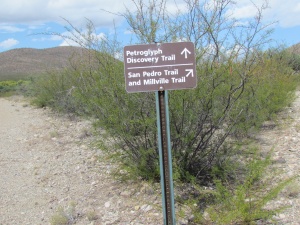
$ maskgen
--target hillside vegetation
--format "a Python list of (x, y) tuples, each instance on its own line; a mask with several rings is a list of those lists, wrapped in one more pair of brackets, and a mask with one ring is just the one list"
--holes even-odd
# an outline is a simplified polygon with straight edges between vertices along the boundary
[(60, 70), (70, 67), (70, 62), (73, 58), (80, 57), (83, 49), (76, 47), (57, 47), (45, 49), (39, 49), (25, 48), (15, 49), (0, 53), (0, 80), (10, 80), (25, 79), (29, 77), (38, 76), (47, 73), (47, 71)]
[(17, 93), (28, 94), (31, 88), (29, 84), (35, 79), (39, 79), (43, 76), (48, 76), (49, 73), (57, 72), (58, 73), (71, 68), (73, 63), (80, 59), (87, 57), (87, 50), (83, 48), (77, 47), (66, 46), (64, 47), (58, 47), (43, 49), (39, 49), (25, 48), (15, 49), (0, 53), (0, 96), (8, 96)]

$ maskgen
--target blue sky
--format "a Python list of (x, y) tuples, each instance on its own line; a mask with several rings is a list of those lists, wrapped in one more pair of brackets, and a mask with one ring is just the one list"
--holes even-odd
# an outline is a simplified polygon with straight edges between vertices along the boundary
[[(95, 35), (99, 36), (108, 35), (114, 32), (115, 27), (119, 38), (126, 45), (132, 37), (123, 18), (104, 11), (102, 9), (118, 13), (123, 13), (126, 5), (129, 9), (134, 8), (131, 0), (34, 0), (1, 0), (0, 15), (0, 52), (16, 48), (44, 48), (68, 45), (72, 44), (56, 36), (46, 35), (42, 33), (56, 32), (61, 33), (67, 32), (64, 27), (68, 25), (64, 18), (66, 19), (77, 28), (84, 28), (86, 23), (86, 19), (91, 20), (97, 28)], [(264, 12), (264, 23), (277, 22), (273, 25), (274, 31), (272, 38), (280, 44), (284, 44), (289, 46), (300, 42), (300, 0), (268, 0), (269, 7)], [(266, 0), (237, 0), (235, 7), (230, 10), (230, 14), (234, 17), (238, 19), (246, 20), (254, 15), (255, 10), (253, 4), (259, 5), (263, 4)], [(180, 8), (184, 0), (168, 0), (168, 10), (176, 9), (175, 5)]]

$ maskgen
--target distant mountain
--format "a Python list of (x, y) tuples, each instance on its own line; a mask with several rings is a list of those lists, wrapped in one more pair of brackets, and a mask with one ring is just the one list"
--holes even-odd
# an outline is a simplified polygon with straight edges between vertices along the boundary
[(300, 43), (294, 45), (289, 48), (290, 52), (297, 54), (300, 54)]
[(72, 58), (80, 56), (85, 50), (79, 47), (63, 46), (65, 47), (57, 47), (45, 49), (41, 49), (23, 48), (15, 49), (0, 53), (0, 79), (4, 77), (8, 80), (10, 76), (16, 76), (20, 77), (25, 76), (37, 75), (51, 70), (62, 69), (70, 66), (70, 61)]

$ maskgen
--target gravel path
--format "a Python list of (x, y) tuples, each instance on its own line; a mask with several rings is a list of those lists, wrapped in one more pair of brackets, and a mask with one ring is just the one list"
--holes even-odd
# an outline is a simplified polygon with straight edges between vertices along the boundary
[(161, 201), (160, 195), (155, 194), (154, 188), (144, 183), (134, 184), (136, 183), (127, 184), (111, 179), (112, 166), (100, 151), (90, 146), (92, 138), (89, 134), (90, 124), (84, 121), (73, 121), (55, 115), (47, 110), (33, 108), (18, 98), (7, 100), (0, 97), (0, 225), (31, 225), (57, 223), (68, 220), (70, 224), (151, 224), (156, 225), (162, 223), (162, 215), (160, 207)]
[(279, 118), (281, 118), (276, 126), (272, 126), (263, 130), (257, 135), (257, 139), (262, 151), (273, 151), (272, 156), (272, 161), (271, 172), (278, 180), (282, 180), (293, 177), (296, 177), (295, 181), (281, 192), (276, 199), (268, 203), (268, 207), (272, 208), (273, 207), (277, 208), (284, 205), (288, 207), (287, 209), (274, 217), (277, 221), (277, 224), (284, 225), (300, 225), (300, 91), (296, 91), (296, 98), (291, 107), (282, 112)]
[[(33, 108), (19, 97), (7, 99), (0, 98), (0, 225), (29, 225), (48, 224), (68, 220), (69, 224), (102, 225), (114, 224), (123, 225), (162, 224), (160, 187), (142, 183), (124, 183), (112, 178), (113, 166), (101, 151), (91, 145), (93, 137), (90, 135), (91, 125), (88, 121), (71, 120), (54, 114), (47, 110)], [(273, 147), (273, 168), (281, 169), (277, 179), (299, 175), (300, 171), (300, 92), (296, 92), (297, 98), (293, 105), (284, 114), (285, 119), (280, 121), (279, 125), (264, 130), (256, 137), (262, 151), (270, 151)], [(286, 225), (300, 225), (300, 181), (298, 177), (290, 188), (281, 193), (279, 197), (268, 204), (268, 208), (285, 204), (289, 206), (287, 210), (275, 216), (279, 224)]]

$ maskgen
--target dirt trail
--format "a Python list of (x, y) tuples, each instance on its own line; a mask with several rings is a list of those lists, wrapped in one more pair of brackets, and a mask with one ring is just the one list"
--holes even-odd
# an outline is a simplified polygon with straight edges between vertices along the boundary
[(268, 203), (269, 208), (275, 207), (276, 208), (284, 205), (288, 207), (285, 211), (278, 214), (275, 217), (279, 224), (286, 225), (300, 225), (300, 91), (297, 91), (295, 100), (290, 107), (283, 111), (279, 117), (280, 119), (275, 127), (272, 126), (262, 130), (257, 136), (258, 143), (262, 151), (273, 151), (272, 156), (272, 162), (271, 173), (276, 175), (278, 180), (283, 180), (291, 177), (298, 176), (293, 183), (286, 188), (276, 199)]
[[(56, 116), (47, 110), (33, 108), (18, 98), (7, 100), (0, 97), (0, 225), (25, 225), (50, 224), (51, 219), (57, 222), (66, 218), (73, 224), (151, 224), (156, 225), (162, 222), (161, 211), (159, 207), (161, 197), (156, 195), (152, 187), (145, 184), (134, 184), (126, 185), (111, 178), (112, 166), (96, 148), (90, 147), (92, 138), (89, 134), (90, 124), (84, 121), (76, 121)], [(57, 210), (60, 207), (64, 208), (58, 214)]]

